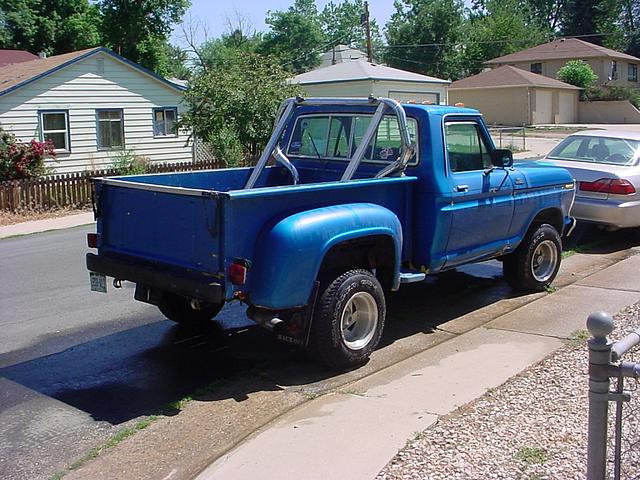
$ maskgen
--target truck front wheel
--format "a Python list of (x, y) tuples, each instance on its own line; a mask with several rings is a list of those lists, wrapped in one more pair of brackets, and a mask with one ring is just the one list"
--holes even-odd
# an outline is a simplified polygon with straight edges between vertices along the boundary
[(166, 316), (168, 319), (180, 324), (189, 325), (194, 325), (206, 322), (210, 320), (218, 314), (224, 305), (224, 303), (217, 304), (209, 303), (195, 305), (187, 298), (171, 293), (164, 293), (158, 307), (162, 314)]
[(310, 339), (310, 350), (322, 362), (333, 368), (348, 369), (365, 363), (379, 342), (384, 327), (386, 311), (385, 299), (382, 287), (376, 277), (369, 270), (355, 269), (342, 274), (326, 287), (317, 302), (314, 314)]
[(543, 224), (533, 228), (529, 231), (520, 245), (514, 252), (504, 257), (503, 266), (503, 271), (505, 279), (512, 287), (518, 290), (535, 291), (543, 290), (552, 283), (556, 276), (560, 267), (562, 247), (560, 236), (555, 228), (548, 224)]

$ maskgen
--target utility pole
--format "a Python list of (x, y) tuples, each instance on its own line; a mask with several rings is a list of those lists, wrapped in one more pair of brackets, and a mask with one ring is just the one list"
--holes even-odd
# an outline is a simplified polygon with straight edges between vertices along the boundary
[(364, 3), (364, 13), (361, 17), (361, 23), (364, 23), (366, 36), (367, 48), (367, 52), (368, 62), (373, 63), (372, 46), (371, 40), (370, 21), (370, 17), (369, 12), (368, 3), (366, 0)]

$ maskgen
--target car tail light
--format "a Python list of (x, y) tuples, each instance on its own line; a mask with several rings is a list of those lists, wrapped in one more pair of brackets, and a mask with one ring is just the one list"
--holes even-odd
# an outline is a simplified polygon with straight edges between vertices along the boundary
[(227, 270), (228, 278), (234, 285), (244, 285), (246, 281), (248, 271), (251, 263), (247, 260), (242, 259), (238, 259), (233, 261), (229, 266)]
[(632, 183), (625, 179), (618, 179), (605, 178), (590, 182), (579, 182), (579, 189), (583, 191), (602, 193), (622, 195), (628, 195), (636, 193), (636, 190)]
[(87, 243), (89, 248), (97, 248), (97, 234), (95, 233), (88, 233), (87, 236)]

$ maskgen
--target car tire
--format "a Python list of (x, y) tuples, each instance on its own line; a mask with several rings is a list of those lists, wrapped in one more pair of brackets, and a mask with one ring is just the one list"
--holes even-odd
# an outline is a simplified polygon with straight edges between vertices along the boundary
[(505, 279), (512, 288), (523, 291), (541, 291), (548, 287), (554, 280), (560, 267), (562, 248), (560, 236), (556, 229), (548, 223), (532, 227), (516, 250), (511, 254), (504, 256), (503, 271)]
[(310, 351), (319, 360), (333, 369), (350, 369), (364, 364), (379, 343), (384, 328), (386, 312), (385, 298), (381, 284), (371, 272), (361, 269), (354, 269), (346, 272), (334, 279), (322, 292), (316, 304), (311, 328)]
[(189, 299), (172, 293), (164, 293), (158, 307), (162, 314), (170, 320), (182, 325), (197, 325), (207, 322), (216, 316), (220, 311), (224, 305), (224, 303), (217, 304), (211, 303), (202, 304), (198, 309), (193, 308)]

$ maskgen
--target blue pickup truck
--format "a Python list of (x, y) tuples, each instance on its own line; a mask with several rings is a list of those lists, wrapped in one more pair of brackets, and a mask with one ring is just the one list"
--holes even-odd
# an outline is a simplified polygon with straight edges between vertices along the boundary
[(211, 321), (227, 301), (241, 301), (248, 305), (247, 316), (275, 333), (279, 339), (307, 348), (315, 357), (334, 368), (350, 368), (365, 362), (380, 340), (385, 322), (385, 296), (406, 284), (464, 264), (497, 258), (503, 261), (505, 279), (516, 289), (542, 290), (555, 279), (561, 260), (561, 236), (574, 224), (568, 214), (575, 195), (574, 180), (565, 169), (531, 165), (514, 167), (511, 151), (496, 149), (479, 112), (470, 108), (400, 103), (386, 98), (353, 99), (295, 98), (282, 103), (271, 138), (255, 167), (179, 173), (99, 178), (94, 183), (94, 206), (98, 232), (89, 234), (88, 243), (98, 251), (86, 255), (93, 290), (106, 292), (106, 277), (136, 282), (135, 299), (156, 305), (167, 318), (180, 323)]

